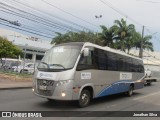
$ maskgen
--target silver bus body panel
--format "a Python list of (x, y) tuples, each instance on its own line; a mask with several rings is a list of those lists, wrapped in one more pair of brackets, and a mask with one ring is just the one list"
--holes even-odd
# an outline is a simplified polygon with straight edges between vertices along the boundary
[[(122, 72), (116, 71), (110, 71), (92, 70), (86, 70), (84, 71), (76, 71), (75, 76), (75, 81), (74, 81), (76, 85), (77, 86), (81, 88), (79, 92), (79, 96), (81, 92), (81, 91), (84, 87), (89, 86), (93, 88), (93, 98), (100, 97), (112, 94), (114, 94), (122, 92), (127, 92), (129, 90), (129, 86), (132, 84), (134, 84), (134, 90), (142, 88), (144, 84), (143, 85), (143, 80), (144, 74), (140, 73), (132, 73), (133, 78), (129, 80), (120, 80), (120, 73)], [(84, 73), (91, 73), (91, 79), (81, 79), (81, 74)], [(86, 83), (91, 83), (87, 85), (86, 84)]]

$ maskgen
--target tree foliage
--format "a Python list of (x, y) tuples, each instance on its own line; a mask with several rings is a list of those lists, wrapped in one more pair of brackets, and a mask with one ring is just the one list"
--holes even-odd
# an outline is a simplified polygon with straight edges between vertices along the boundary
[(22, 51), (14, 45), (13, 46), (12, 42), (8, 41), (6, 38), (0, 37), (0, 58), (4, 58), (8, 57), (13, 58), (17, 57), (18, 55), (22, 55)]
[(57, 32), (57, 36), (54, 38), (53, 39), (51, 43), (52, 44), (57, 44), (69, 42), (89, 42), (100, 45), (104, 45), (103, 40), (102, 41), (99, 37), (98, 39), (98, 34), (96, 34), (92, 32), (85, 32), (83, 31), (78, 33), (76, 32), (69, 32), (64, 34), (58, 33)]
[(132, 24), (127, 25), (126, 21), (123, 19), (120, 20), (115, 20), (114, 22), (114, 26), (113, 24), (112, 29), (114, 30), (116, 37), (114, 38), (118, 41), (120, 41), (119, 44), (120, 42), (121, 50), (124, 51), (125, 51), (126, 47), (125, 45), (127, 45), (125, 44), (130, 42), (128, 41), (132, 36), (132, 35), (135, 31), (135, 26)]
[(107, 27), (103, 25), (101, 26), (100, 26), (102, 30), (102, 33), (99, 33), (99, 38), (103, 40), (104, 41), (103, 44), (105, 46), (112, 47), (113, 49), (114, 45), (114, 41), (113, 41), (115, 36), (114, 31), (112, 28), (107, 28)]
[[(127, 22), (123, 19), (119, 20), (115, 20), (113, 26), (109, 27), (107, 27), (103, 25), (100, 26), (102, 30), (103, 31), (99, 33), (87, 32), (81, 31), (83, 32), (69, 32), (64, 34), (58, 33), (57, 32), (57, 36), (54, 38), (53, 39), (51, 43), (54, 44), (58, 44), (68, 42), (89, 42), (103, 46), (106, 46), (117, 49), (121, 49), (123, 51), (127, 51), (129, 54), (130, 49), (135, 48), (140, 48), (142, 37), (140, 33), (136, 31), (135, 26), (132, 24), (127, 24)], [(145, 49), (153, 51), (153, 45), (150, 41), (152, 38), (152, 36), (148, 35), (143, 37), (143, 49)]]
[[(150, 51), (154, 51), (152, 42), (149, 41), (152, 39), (152, 36), (150, 35), (145, 36), (144, 35), (143, 40), (141, 36), (139, 33), (139, 40), (138, 38), (135, 42), (135, 47), (140, 49), (141, 45), (141, 41), (142, 39), (143, 41), (143, 43), (142, 48), (147, 50)], [(140, 56), (140, 52), (139, 50), (139, 54)]]

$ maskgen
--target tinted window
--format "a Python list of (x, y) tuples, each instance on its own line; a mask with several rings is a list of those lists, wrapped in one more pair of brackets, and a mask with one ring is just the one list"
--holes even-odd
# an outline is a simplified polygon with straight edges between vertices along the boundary
[(126, 68), (125, 63), (125, 58), (121, 55), (117, 55), (117, 67), (118, 71), (125, 71), (125, 66)]
[(108, 57), (107, 67), (108, 65), (108, 70), (115, 71), (119, 70), (116, 68), (118, 68), (118, 64), (117, 55), (115, 53), (107, 52), (107, 57), (108, 55), (107, 59)]
[(89, 56), (85, 57), (84, 58), (83, 54), (82, 54), (78, 64), (77, 69), (81, 70), (88, 69), (97, 69), (102, 70), (117, 71), (134, 72), (144, 72), (143, 63), (141, 60), (139, 60), (125, 56), (118, 54), (107, 51), (102, 50), (97, 48), (93, 48), (95, 49), (90, 50), (90, 52)]
[(92, 69), (95, 69), (95, 65), (93, 55), (93, 50), (89, 50), (89, 56), (84, 56), (84, 54), (81, 54), (78, 64), (77, 69), (78, 70)]
[(94, 54), (93, 52), (94, 56), (93, 54), (95, 60), (95, 64), (99, 70), (107, 70), (107, 54), (106, 56), (105, 51), (99, 49), (95, 49)]

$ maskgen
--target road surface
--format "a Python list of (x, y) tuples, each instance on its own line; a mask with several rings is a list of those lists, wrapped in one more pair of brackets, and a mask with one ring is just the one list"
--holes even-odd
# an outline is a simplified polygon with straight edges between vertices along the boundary
[[(75, 102), (68, 102), (56, 101), (51, 103), (46, 100), (45, 98), (41, 98), (36, 96), (32, 93), (31, 89), (18, 89), (12, 90), (14, 89), (6, 90), (0, 90), (0, 111), (84, 111), (88, 111), (88, 113), (85, 113), (85, 115), (93, 111), (160, 111), (160, 82), (156, 82), (151, 85), (152, 86), (147, 86), (142, 89), (134, 91), (134, 93), (132, 97), (126, 97), (125, 95), (121, 94), (109, 96), (93, 100), (90, 106), (89, 106), (85, 108), (79, 108), (77, 107)], [(74, 119), (69, 117), (68, 117), (66, 118), (60, 118), (65, 120)], [(85, 118), (89, 120), (92, 119), (96, 119), (96, 117), (92, 118)], [(84, 114), (81, 115), (77, 112), (77, 116), (84, 116), (82, 115)], [(151, 119), (149, 118), (144, 117), (140, 119), (147, 119)], [(97, 119), (105, 119), (101, 117)], [(80, 117), (76, 119), (83, 119)], [(123, 120), (126, 118), (120, 118)], [(50, 119), (52, 118), (47, 118)]]

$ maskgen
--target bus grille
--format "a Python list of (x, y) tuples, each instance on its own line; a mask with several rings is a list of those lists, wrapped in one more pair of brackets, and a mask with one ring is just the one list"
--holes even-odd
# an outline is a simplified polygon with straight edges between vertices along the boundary
[[(50, 80), (38, 79), (37, 80), (37, 92), (41, 95), (48, 96), (52, 96), (52, 95), (54, 91), (54, 81)], [(43, 86), (43, 90), (42, 88)], [(45, 88), (44, 89), (44, 87), (45, 87)]]

